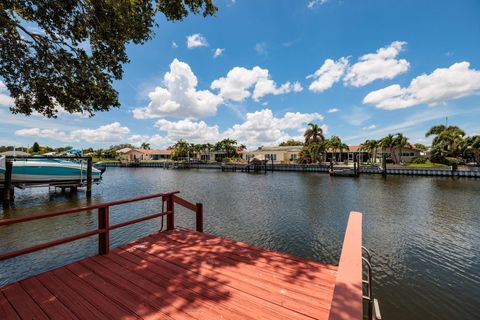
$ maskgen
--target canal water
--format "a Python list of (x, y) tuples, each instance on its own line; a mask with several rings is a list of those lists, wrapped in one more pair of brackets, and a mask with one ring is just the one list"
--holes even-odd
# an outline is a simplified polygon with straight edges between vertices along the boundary
[[(185, 200), (204, 203), (205, 232), (312, 259), (337, 265), (349, 211), (363, 211), (363, 244), (372, 251), (374, 274), (374, 295), (379, 298), (384, 319), (480, 319), (480, 180), (457, 178), (390, 176), (386, 179), (376, 175), (364, 175), (357, 179), (333, 177), (320, 173), (277, 172), (264, 174), (224, 173), (214, 170), (166, 170), (158, 168), (108, 168), (100, 185), (94, 186), (93, 196), (88, 202), (83, 191), (73, 195), (49, 192), (46, 188), (17, 191), (15, 208), (0, 213), (0, 218), (9, 218), (35, 214), (41, 212), (162, 192), (180, 190)], [(5, 252), (97, 228), (96, 212), (86, 212), (0, 228), (0, 252)], [(93, 237), (0, 263), (0, 285), (33, 275), (96, 253), (97, 243)], [(111, 208), (111, 224), (158, 211), (162, 202), (155, 200)], [(111, 240), (113, 247), (148, 234), (160, 228), (160, 219), (113, 231)], [(176, 224), (194, 228), (194, 213), (185, 210), (177, 209)]]

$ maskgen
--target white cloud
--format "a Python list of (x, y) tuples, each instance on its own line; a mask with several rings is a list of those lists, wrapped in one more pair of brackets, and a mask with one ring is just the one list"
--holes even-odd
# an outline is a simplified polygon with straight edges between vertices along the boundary
[(358, 59), (359, 61), (351, 66), (343, 79), (345, 83), (357, 87), (364, 86), (378, 79), (392, 79), (396, 76), (409, 70), (410, 63), (404, 59), (396, 59), (399, 53), (405, 49), (406, 42), (396, 41), (387, 46), (379, 49), (374, 53), (365, 54)]
[(425, 103), (429, 105), (434, 105), (438, 103), (471, 95), (476, 95), (480, 94), (480, 71), (474, 69), (470, 69), (470, 63), (464, 61), (452, 65), (448, 68), (438, 68), (430, 74), (424, 74), (413, 79), (408, 87), (402, 88), (399, 84), (392, 85), (382, 89), (370, 92), (363, 100), (363, 104), (372, 104), (379, 108), (387, 110), (392, 110), (406, 108)]
[(178, 46), (176, 42), (174, 41), (172, 41), (171, 46), (171, 47), (175, 49), (179, 47)]
[(187, 119), (178, 121), (177, 122), (161, 119), (156, 122), (155, 126), (161, 131), (167, 132), (168, 138), (172, 141), (176, 141), (180, 139), (184, 139), (190, 142), (195, 143), (215, 142), (222, 139), (221, 138), (218, 125), (209, 126), (203, 121), (195, 122)]
[(113, 142), (120, 141), (125, 138), (125, 135), (129, 133), (130, 129), (127, 127), (122, 127), (118, 121), (113, 123), (101, 126), (95, 129), (85, 129), (75, 130), (71, 132), (72, 139), (76, 140), (76, 139), (95, 142)]
[[(75, 112), (71, 113), (65, 110), (62, 106), (58, 105), (55, 107), (56, 113), (57, 116), (66, 115), (71, 115), (76, 116), (82, 118), (87, 118), (90, 116), (86, 113), (79, 112)], [(39, 116), (43, 117), (44, 116), (38, 113), (39, 112), (35, 112), (31, 115)]]
[(0, 80), (0, 107), (9, 107), (13, 106), (14, 102), (14, 99), (9, 96), (8, 91), (5, 84)]
[(251, 87), (260, 79), (268, 79), (268, 70), (255, 66), (251, 70), (241, 67), (233, 67), (228, 73), (226, 77), (222, 77), (212, 82), (211, 88), (220, 90), (220, 95), (225, 99), (236, 101), (241, 101), (250, 96), (252, 94), (247, 90)]
[(268, 54), (267, 45), (265, 42), (260, 42), (262, 43), (256, 43), (254, 47), (254, 48), (257, 53), (257, 54), (266, 56)]
[(260, 79), (256, 84), (253, 92), (252, 97), (256, 102), (262, 97), (269, 94), (278, 95), (288, 93), (294, 89), (294, 85), (289, 82), (285, 83), (278, 87), (273, 80), (269, 79)]
[(225, 50), (224, 48), (216, 48), (214, 52), (214, 53), (213, 57), (216, 58), (222, 55)]
[(128, 127), (122, 127), (120, 123), (116, 122), (101, 126), (95, 129), (80, 129), (74, 130), (69, 133), (55, 129), (47, 129), (33, 128), (16, 130), (15, 135), (27, 137), (38, 137), (61, 141), (77, 141), (82, 140), (90, 142), (115, 142), (122, 141), (130, 131)]
[(187, 36), (187, 47), (188, 49), (192, 49), (198, 47), (208, 46), (208, 43), (205, 37), (198, 33), (197, 34), (193, 34), (189, 36)]
[(293, 83), (292, 90), (295, 92), (299, 92), (303, 91), (303, 88), (301, 84), (299, 84), (301, 83), (297, 81)]
[(364, 130), (372, 130), (376, 128), (377, 126), (373, 124), (372, 125), (361, 128)]
[(328, 2), (328, 0), (312, 0), (308, 2), (307, 7), (307, 8), (312, 9), (318, 5), (322, 5)]
[(334, 113), (339, 111), (339, 109), (337, 108), (331, 108), (326, 112), (330, 113)]
[(151, 136), (145, 135), (134, 134), (128, 138), (128, 141), (134, 145), (140, 145), (145, 142), (150, 144), (154, 147), (165, 147), (174, 143), (172, 140), (165, 136), (160, 136), (162, 135), (156, 134)]
[(57, 129), (47, 129), (33, 128), (30, 128), (26, 129), (22, 129), (15, 131), (15, 135), (19, 136), (28, 137), (38, 137), (45, 138), (62, 141), (67, 141), (72, 140), (66, 134), (66, 133)]
[(263, 145), (276, 145), (285, 140), (293, 138), (302, 139), (302, 135), (296, 136), (292, 136), (285, 130), (293, 129), (298, 131), (307, 125), (306, 123), (318, 120), (323, 120), (322, 115), (315, 113), (303, 114), (298, 112), (294, 113), (290, 112), (285, 113), (283, 117), (279, 118), (275, 117), (270, 109), (265, 109), (251, 113), (247, 113), (245, 122), (235, 125), (231, 128), (225, 131), (222, 135), (226, 137), (230, 137), (237, 140), (241, 143), (245, 144), (249, 147), (253, 147)]
[(332, 87), (334, 83), (338, 82), (343, 75), (348, 65), (348, 58), (343, 57), (336, 61), (330, 59), (326, 59), (323, 64), (313, 75), (308, 75), (307, 79), (312, 78), (315, 80), (310, 84), (309, 89), (314, 92), (322, 92)]
[[(250, 96), (257, 101), (262, 97), (269, 94), (277, 95), (287, 93), (293, 91), (298, 92), (302, 90), (300, 83), (296, 82), (294, 84), (287, 82), (279, 86), (274, 81), (270, 79), (270, 75), (268, 70), (256, 66), (251, 69), (247, 69), (243, 67), (234, 67), (228, 72), (226, 77), (222, 77), (213, 81), (211, 85), (211, 89), (218, 89), (221, 97), (226, 100), (238, 101), (242, 101)], [(249, 90), (253, 87), (253, 93)]]
[(156, 118), (168, 115), (172, 115), (186, 117), (197, 117), (213, 115), (216, 113), (218, 105), (222, 103), (222, 98), (214, 94), (208, 90), (196, 90), (198, 82), (197, 78), (187, 63), (174, 59), (170, 65), (170, 71), (165, 73), (163, 82), (164, 88), (159, 86), (149, 93), (150, 102), (146, 108), (137, 108), (133, 110), (134, 117), (138, 119)]
[[(285, 140), (293, 138), (296, 139), (302, 139), (302, 135), (307, 123), (314, 121), (323, 120), (323, 116), (317, 113), (311, 113), (287, 112), (281, 117), (275, 117), (270, 109), (264, 109), (256, 112), (247, 113), (244, 121), (229, 128), (221, 133), (218, 125), (209, 125), (203, 121), (193, 121), (188, 119), (176, 121), (171, 121), (164, 119), (157, 120), (155, 126), (165, 134), (150, 136), (134, 135), (130, 137), (130, 141), (137, 144), (144, 142), (148, 142), (155, 146), (165, 147), (174, 143), (180, 139), (184, 139), (189, 142), (198, 143), (203, 143), (208, 142), (213, 143), (224, 138), (230, 138), (235, 139), (240, 143), (246, 144), (250, 148), (257, 147), (261, 145), (276, 145)], [(292, 130), (299, 133), (298, 135), (292, 135), (288, 133)], [(324, 124), (322, 127), (326, 132), (329, 128)]]

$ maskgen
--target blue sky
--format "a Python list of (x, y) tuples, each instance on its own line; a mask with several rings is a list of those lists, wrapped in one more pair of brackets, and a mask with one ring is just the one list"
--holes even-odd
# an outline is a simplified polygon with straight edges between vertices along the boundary
[(216, 0), (219, 10), (216, 17), (191, 16), (181, 22), (171, 23), (159, 16), (154, 38), (143, 46), (128, 45), (128, 52), (131, 62), (124, 67), (124, 78), (114, 84), (120, 95), (121, 108), (98, 114), (92, 118), (61, 113), (57, 119), (44, 119), (37, 115), (30, 116), (10, 115), (8, 92), (0, 85), (0, 144), (30, 145), (34, 142), (56, 146), (65, 145), (103, 147), (118, 143), (133, 143), (150, 142), (153, 147), (165, 147), (182, 138), (192, 142), (212, 142), (229, 136), (252, 148), (264, 145), (274, 145), (288, 138), (300, 138), (308, 122), (312, 121), (323, 126), (327, 136), (338, 135), (348, 144), (357, 144), (369, 138), (379, 138), (389, 133), (403, 132), (414, 142), (427, 143), (424, 134), (432, 125), (448, 122), (460, 126), (469, 134), (480, 134), (480, 1), (360, 1), (354, 0), (284, 1)]

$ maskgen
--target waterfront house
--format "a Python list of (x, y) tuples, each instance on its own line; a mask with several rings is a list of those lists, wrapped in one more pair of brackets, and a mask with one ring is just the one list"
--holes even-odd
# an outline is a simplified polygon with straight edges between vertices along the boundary
[(360, 146), (354, 145), (349, 145), (347, 150), (347, 148), (341, 150), (337, 149), (337, 150), (330, 149), (326, 151), (326, 156), (325, 160), (329, 163), (331, 159), (335, 162), (353, 162), (356, 156), (359, 158), (360, 163), (366, 162), (371, 156), (369, 152), (360, 149)]
[(391, 159), (394, 162), (399, 162), (406, 163), (410, 162), (417, 157), (425, 155), (425, 153), (418, 149), (413, 147), (405, 147), (407, 148), (402, 148), (401, 153), (399, 148), (394, 148), (391, 150), (387, 150), (383, 151), (379, 149), (377, 156), (378, 161), (381, 161), (384, 152), (385, 152), (387, 159)]
[[(284, 164), (296, 163), (300, 156), (303, 146), (279, 146), (277, 147), (262, 147), (252, 151), (246, 150), (239, 152), (242, 160), (248, 161), (253, 158), (259, 156), (264, 156), (269, 163)], [(325, 161), (328, 162), (332, 159), (336, 162), (345, 163), (352, 163), (357, 155), (360, 163), (365, 163), (372, 159), (374, 155), (367, 151), (362, 149), (357, 145), (349, 145), (348, 148), (341, 150), (334, 150), (330, 149), (325, 152)], [(401, 162), (410, 162), (415, 158), (421, 156), (422, 152), (418, 149), (411, 147), (402, 148), (401, 157)], [(400, 160), (400, 149), (396, 148), (393, 148), (393, 153), (389, 150), (385, 150), (387, 158), (397, 162)], [(379, 147), (376, 154), (376, 162), (380, 162), (384, 153), (382, 151)]]
[(247, 161), (255, 157), (264, 157), (264, 159), (270, 163), (283, 164), (296, 163), (303, 146), (278, 146), (276, 147), (261, 147), (254, 151), (247, 151), (247, 150), (240, 152), (241, 158)]
[[(369, 152), (365, 150), (362, 150), (360, 146), (354, 145), (349, 145), (348, 149), (338, 150), (333, 150), (329, 149), (326, 153), (326, 160), (328, 163), (333, 156), (334, 161), (339, 162), (344, 162), (348, 163), (353, 162), (356, 155), (361, 163), (372, 162), (374, 155)], [(382, 149), (378, 148), (376, 156), (375, 162), (382, 162), (383, 152), (385, 152), (387, 159), (391, 159), (392, 161), (397, 162), (400, 160), (400, 149), (398, 148), (389, 149), (382, 151)], [(422, 154), (420, 150), (413, 147), (406, 147), (401, 149), (401, 162), (410, 162), (417, 157), (421, 156)]]
[(173, 153), (173, 150), (150, 149), (130, 148), (125, 148), (115, 151), (123, 160), (132, 161), (140, 160), (141, 161), (170, 160)]

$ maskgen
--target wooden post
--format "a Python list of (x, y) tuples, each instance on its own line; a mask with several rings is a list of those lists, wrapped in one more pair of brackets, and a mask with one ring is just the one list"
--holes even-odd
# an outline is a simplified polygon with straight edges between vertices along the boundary
[(354, 176), (358, 175), (357, 174), (356, 159), (355, 154), (353, 154), (353, 164)]
[(3, 209), (7, 209), (10, 208), (13, 192), (11, 191), (13, 187), (12, 186), (12, 179), (13, 163), (10, 161), (6, 160), (5, 165), (4, 183), (3, 190)]
[(98, 250), (98, 254), (101, 255), (108, 254), (109, 252), (110, 245), (109, 244), (109, 207), (100, 207), (98, 210), (98, 229), (104, 229), (104, 232), (99, 234)]
[(86, 194), (87, 198), (91, 198), (92, 192), (92, 158), (90, 157), (88, 157), (87, 164), (87, 189)]
[(357, 176), (359, 176), (360, 170), (359, 155), (358, 153), (354, 153), (354, 159), (355, 163), (354, 163), (356, 171), (355, 174)]
[(196, 203), (196, 231), (199, 232), (203, 232), (203, 204), (201, 203)]
[(386, 159), (386, 155), (387, 154), (383, 153), (382, 158), (382, 174), (385, 178), (387, 175), (387, 170)]
[(167, 215), (167, 230), (173, 230), (174, 228), (174, 209), (173, 194), (169, 194), (167, 198), (167, 211), (171, 212), (171, 213)]

